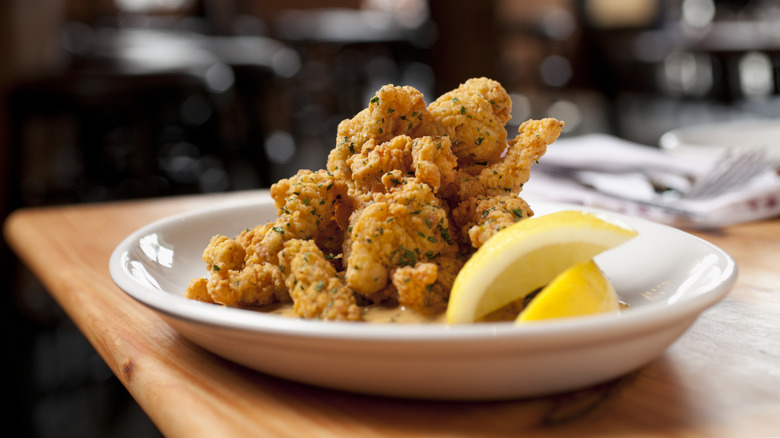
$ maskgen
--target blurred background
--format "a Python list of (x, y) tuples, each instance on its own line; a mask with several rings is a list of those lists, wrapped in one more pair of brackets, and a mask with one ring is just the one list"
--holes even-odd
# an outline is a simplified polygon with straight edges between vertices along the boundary
[[(300, 168), (321, 169), (334, 142), (337, 124), (364, 108), (373, 92), (383, 84), (413, 85), (430, 100), (475, 75), (499, 80), (513, 97), (512, 131), (527, 118), (552, 116), (566, 121), (565, 136), (602, 131), (655, 148), (662, 133), (681, 126), (738, 119), (780, 117), (780, 1), (751, 0), (283, 0), (1, 0), (0, 13), (0, 219), (16, 208), (262, 188)], [(28, 271), (2, 245), (2, 369), (5, 424), (33, 437), (154, 436), (160, 435), (97, 354)]]

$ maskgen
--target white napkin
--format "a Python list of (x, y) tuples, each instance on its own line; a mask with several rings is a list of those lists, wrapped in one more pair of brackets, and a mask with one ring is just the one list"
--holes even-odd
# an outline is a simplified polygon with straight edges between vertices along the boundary
[(550, 146), (538, 165), (532, 168), (530, 180), (524, 185), (521, 196), (533, 206), (533, 201), (551, 201), (572, 203), (601, 208), (644, 217), (674, 226), (697, 228), (709, 228), (768, 218), (780, 215), (780, 178), (773, 166), (743, 186), (715, 197), (700, 200), (678, 199), (657, 194), (648, 180), (639, 173), (618, 173), (591, 171), (579, 173), (580, 179), (587, 182), (588, 187), (565, 178), (561, 178), (545, 171), (545, 165), (587, 166), (592, 165), (626, 165), (677, 169), (693, 175), (700, 175), (707, 170), (718, 157), (719, 151), (704, 151), (694, 154), (679, 154), (630, 142), (613, 136), (602, 134), (589, 134), (583, 136), (560, 139)]

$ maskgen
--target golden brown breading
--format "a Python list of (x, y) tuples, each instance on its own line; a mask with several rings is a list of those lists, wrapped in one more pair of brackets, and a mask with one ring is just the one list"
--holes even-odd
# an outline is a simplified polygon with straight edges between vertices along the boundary
[(213, 272), (207, 283), (208, 292), (214, 302), (227, 306), (264, 306), (280, 302), (288, 301), (284, 278), (279, 268), (268, 263), (261, 263), (246, 266), (241, 269)]
[(468, 238), (474, 248), (478, 248), (494, 234), (504, 228), (521, 220), (532, 216), (533, 212), (525, 200), (515, 195), (500, 195), (489, 197), (481, 197), (470, 198), (462, 202), (453, 212), (453, 218), (463, 234), (463, 238)]
[(454, 279), (468, 256), (499, 230), (534, 214), (519, 194), (532, 166), (560, 134), (564, 124), (554, 119), (530, 120), (521, 125), (517, 137), (508, 142), (504, 126), (510, 117), (511, 102), (505, 89), (498, 83), (484, 77), (470, 80), (426, 106), (421, 93), (412, 87), (384, 86), (377, 91), (364, 110), (339, 124), (336, 144), (329, 154), (325, 171), (302, 170), (270, 187), (278, 215), (274, 221), (242, 231), (235, 239), (216, 235), (203, 253), (211, 277), (193, 280), (186, 292), (189, 298), (231, 306), (253, 306), (292, 301), (297, 314), (305, 318), (361, 320), (363, 306), (373, 303), (399, 303), (420, 313), (433, 314), (445, 310)]
[(457, 159), (452, 151), (450, 137), (438, 137), (424, 136), (414, 140), (411, 153), (413, 161), (412, 165), (415, 177), (421, 182), (427, 184), (433, 189), (434, 193), (438, 193), (441, 186), (452, 185), (456, 176), (454, 171), (457, 165)]
[(268, 231), (274, 226), (274, 222), (269, 222), (269, 223), (258, 225), (253, 228), (248, 228), (242, 231), (235, 239), (243, 248), (245, 251), (245, 256), (244, 263), (249, 264), (262, 263), (262, 241)]
[(351, 171), (356, 190), (360, 192), (382, 192), (385, 188), (381, 181), (381, 176), (396, 169), (404, 173), (408, 172), (412, 165), (412, 149), (413, 141), (409, 136), (399, 135), (384, 143), (376, 144), (375, 140), (371, 139), (364, 143), (362, 150), (358, 153), (351, 156), (346, 160)]
[(343, 184), (351, 188), (353, 184), (351, 170), (347, 162), (352, 155), (361, 153), (366, 142), (373, 140), (373, 146), (389, 141), (399, 135), (413, 135), (424, 118), (429, 116), (423, 96), (420, 92), (412, 87), (402, 86), (385, 85), (378, 90), (370, 100), (368, 106), (352, 118), (342, 121), (338, 127), (336, 146), (331, 151), (328, 156), (327, 169), (335, 176), (338, 183)]
[(475, 165), (465, 169), (458, 169), (455, 183), (447, 188), (447, 195), (453, 194), (460, 201), (479, 196), (486, 196), (505, 195), (510, 193), (517, 194), (521, 191), (523, 184), (528, 181), (531, 167), (546, 151), (547, 145), (551, 144), (560, 136), (564, 123), (552, 118), (547, 118), (540, 120), (529, 120), (520, 125), (516, 138), (509, 142), (509, 147), (505, 155), (499, 160), (486, 166)]
[[(297, 235), (309, 235), (301, 238), (310, 238), (317, 231), (325, 226), (332, 217), (335, 204), (340, 194), (334, 189), (334, 178), (332, 174), (324, 169), (314, 172), (307, 170), (299, 170), (297, 174), (290, 178), (281, 180), (271, 186), (271, 195), (275, 202), (279, 219), (275, 222)], [(282, 223), (286, 220), (292, 222), (301, 222), (297, 229), (288, 228), (288, 224)]]
[(284, 272), (286, 277), (285, 281), (294, 304), (294, 309), (299, 316), (306, 318), (314, 318), (326, 320), (361, 320), (362, 312), (357, 305), (353, 294), (338, 277), (335, 269), (315, 244), (310, 240), (291, 239), (284, 244), (284, 249), (279, 255), (280, 267)]
[(424, 263), (419, 263), (414, 266), (403, 266), (394, 270), (392, 276), (392, 283), (397, 291), (399, 303), (422, 314), (431, 315), (439, 313), (445, 310), (453, 283), (463, 264), (460, 260), (446, 257), (437, 258), (435, 263), (428, 262)]
[(201, 256), (206, 263), (208, 271), (226, 271), (232, 269), (238, 269), (244, 264), (245, 252), (243, 246), (236, 241), (223, 235), (216, 235), (211, 238), (209, 243)]
[(206, 263), (210, 274), (210, 279), (193, 279), (185, 291), (185, 296), (192, 299), (230, 306), (261, 306), (289, 300), (281, 271), (274, 265), (257, 261), (254, 254), (250, 255), (254, 247), (252, 241), (258, 239), (254, 232), (268, 227), (259, 226), (254, 229), (243, 230), (234, 240), (222, 235), (213, 236), (203, 254), (203, 259)]
[(355, 212), (350, 221), (350, 237), (345, 243), (344, 255), (347, 261), (347, 285), (356, 292), (369, 296), (385, 287), (389, 279), (389, 270), (397, 266), (413, 266), (419, 262), (430, 261), (442, 256), (454, 256), (459, 249), (450, 236), (450, 226), (446, 204), (436, 197), (431, 188), (413, 178), (409, 178), (391, 189), (387, 195)]
[(489, 162), (498, 159), (506, 147), (507, 134), (505, 125), (510, 118), (511, 100), (508, 93), (498, 82), (485, 78), (473, 78), (462, 84), (456, 89), (442, 95), (428, 106), (428, 110), (436, 123), (442, 126), (446, 135), (452, 140), (454, 152), (462, 166), (482, 162)]
[(314, 240), (317, 245), (323, 252), (329, 256), (334, 257), (341, 254), (344, 238), (344, 231), (335, 221), (331, 221), (326, 227), (315, 236)]
[(362, 194), (374, 192), (385, 192), (388, 185), (381, 180), (385, 174), (393, 173), (397, 179), (401, 176), (412, 174), (421, 182), (428, 184), (437, 193), (442, 184), (451, 184), (455, 177), (454, 170), (457, 164), (457, 160), (451, 149), (451, 143), (448, 137), (435, 137), (425, 136), (413, 139), (406, 135), (399, 135), (387, 142), (378, 144), (372, 139), (364, 143), (362, 151), (348, 158), (346, 163), (349, 165), (354, 183), (354, 188), (350, 195), (356, 198), (360, 198)]
[(285, 241), (292, 239), (312, 239), (320, 232), (328, 228), (333, 218), (336, 204), (340, 195), (335, 187), (333, 175), (324, 169), (314, 173), (308, 170), (300, 170), (296, 175), (290, 178), (281, 180), (271, 187), (271, 194), (276, 204), (278, 217), (272, 226), (266, 232), (261, 242), (260, 248), (261, 260), (273, 263), (277, 263), (277, 254), (282, 248)]
[(208, 292), (207, 284), (208, 280), (205, 278), (196, 278), (191, 280), (185, 292), (185, 297), (189, 299), (200, 301), (214, 304), (215, 303)]
[[(399, 299), (399, 303), (416, 310), (422, 309), (427, 311), (431, 303), (428, 292), (433, 286), (438, 276), (438, 266), (433, 263), (427, 262), (425, 263), (418, 263), (413, 266), (403, 266), (394, 270), (391, 278), (393, 286), (396, 288)], [(446, 301), (438, 299), (438, 301), (442, 303)]]
[(247, 266), (242, 269), (216, 272), (212, 273), (207, 285), (208, 291), (214, 302), (227, 306), (264, 306), (275, 303), (288, 301), (287, 296), (287, 290), (284, 284), (284, 277), (278, 267), (268, 263), (261, 263)]

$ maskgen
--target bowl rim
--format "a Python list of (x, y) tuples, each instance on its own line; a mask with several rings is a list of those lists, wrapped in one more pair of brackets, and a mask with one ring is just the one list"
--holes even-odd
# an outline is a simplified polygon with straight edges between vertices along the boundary
[(551, 341), (569, 337), (571, 342), (582, 342), (590, 339), (611, 340), (631, 336), (663, 326), (697, 318), (700, 313), (720, 300), (734, 287), (738, 272), (737, 264), (729, 254), (715, 245), (689, 233), (645, 219), (599, 209), (559, 203), (548, 202), (543, 205), (554, 209), (571, 208), (602, 213), (629, 223), (680, 234), (708, 247), (720, 260), (722, 269), (718, 282), (710, 290), (684, 297), (672, 305), (661, 303), (649, 303), (619, 314), (605, 314), (535, 322), (519, 327), (510, 322), (470, 324), (369, 324), (358, 322), (324, 321), (287, 318), (245, 309), (232, 308), (194, 301), (160, 290), (155, 291), (142, 285), (125, 271), (130, 249), (144, 236), (155, 230), (180, 224), (202, 215), (217, 214), (273, 203), (270, 196), (262, 196), (252, 201), (230, 201), (179, 213), (156, 220), (132, 232), (115, 247), (109, 259), (109, 271), (113, 281), (125, 293), (138, 302), (160, 314), (187, 323), (255, 333), (265, 333), (290, 339), (299, 337), (358, 342), (408, 342), (415, 343), (472, 341), (484, 339), (518, 341), (544, 346)]

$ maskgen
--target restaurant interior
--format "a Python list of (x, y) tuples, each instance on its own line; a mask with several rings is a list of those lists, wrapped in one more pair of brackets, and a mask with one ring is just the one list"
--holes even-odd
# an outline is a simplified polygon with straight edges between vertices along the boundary
[[(780, 3), (769, 0), (488, 0), (4, 0), (0, 6), (0, 219), (17, 208), (113, 201), (266, 188), (300, 168), (321, 169), (334, 142), (337, 124), (361, 110), (376, 89), (385, 84), (412, 85), (430, 99), (473, 77), (486, 76), (501, 82), (513, 100), (510, 133), (526, 118), (555, 117), (566, 121), (562, 138), (603, 132), (655, 149), (663, 133), (694, 124), (780, 116)], [(158, 436), (156, 429), (89, 343), (37, 281), (3, 244), (0, 262), (6, 284), (2, 295), (3, 385), (5, 423), (35, 437)]]

